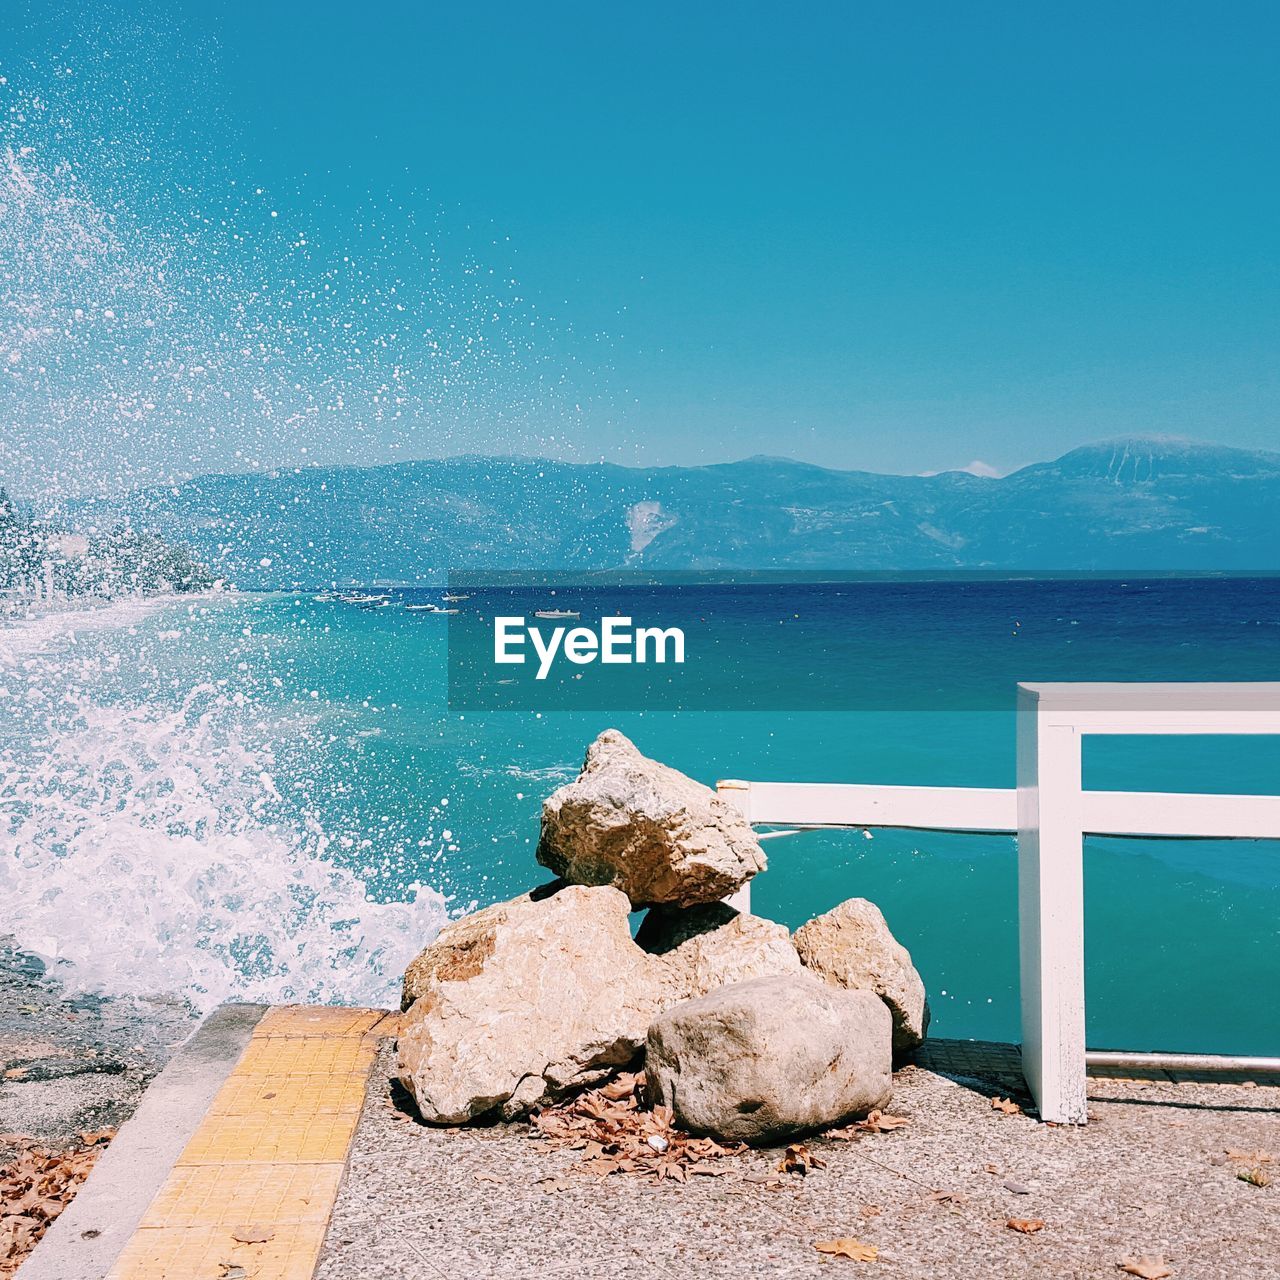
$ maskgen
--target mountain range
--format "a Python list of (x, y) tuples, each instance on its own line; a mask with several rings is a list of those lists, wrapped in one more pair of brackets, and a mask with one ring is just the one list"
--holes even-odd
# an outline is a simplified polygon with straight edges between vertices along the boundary
[(370, 467), (316, 467), (202, 477), (174, 487), (139, 491), (123, 507), (86, 505), (66, 514), (84, 529), (127, 519), (134, 529), (186, 544), (218, 575), (247, 588), (374, 581), (437, 581), (452, 568), (940, 570), (962, 568), (1025, 570), (1272, 570), (1280, 568), (1280, 454), (1146, 437), (1094, 443), (998, 478), (953, 471), (919, 477), (832, 469), (772, 456), (698, 467), (639, 468), (530, 459), (467, 456)]

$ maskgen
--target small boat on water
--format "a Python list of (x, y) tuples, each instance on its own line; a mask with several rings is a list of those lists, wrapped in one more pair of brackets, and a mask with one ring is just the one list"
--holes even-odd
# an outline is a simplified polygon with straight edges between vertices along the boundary
[(350, 604), (360, 604), (360, 605), (372, 603), (386, 599), (382, 595), (370, 594), (356, 592), (342, 595), (339, 598), (342, 602)]
[(581, 616), (579, 612), (566, 610), (537, 610), (533, 616), (543, 619), (563, 619), (578, 618)]
[(433, 603), (426, 603), (422, 604), (409, 604), (405, 605), (406, 611), (427, 612), (433, 614), (457, 614), (460, 610), (443, 608)]
[(459, 602), (467, 600), (472, 597), (467, 594), (446, 594), (441, 598), (447, 602)]

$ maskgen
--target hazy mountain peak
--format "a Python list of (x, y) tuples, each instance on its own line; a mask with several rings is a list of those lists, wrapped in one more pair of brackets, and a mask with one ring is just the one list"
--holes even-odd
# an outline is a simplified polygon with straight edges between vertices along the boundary
[(1082, 445), (1053, 461), (1032, 465), (1015, 474), (1052, 472), (1064, 477), (1105, 479), (1117, 484), (1147, 483), (1164, 476), (1174, 475), (1209, 478), (1215, 476), (1269, 474), (1280, 472), (1280, 454), (1199, 442), (1179, 437), (1155, 435), (1128, 435)]
[(192, 547), (216, 572), (243, 586), (437, 580), (451, 568), (608, 568), (883, 569), (1247, 570), (1280, 568), (1280, 455), (1152, 436), (1099, 441), (1001, 478), (951, 471), (931, 476), (886, 475), (763, 457), (699, 467), (641, 467), (531, 459), (470, 457), (409, 462), (383, 467), (282, 471), (274, 476), (208, 476), (181, 486), (137, 493), (126, 510), (79, 507), (79, 522), (132, 519), (134, 527)]

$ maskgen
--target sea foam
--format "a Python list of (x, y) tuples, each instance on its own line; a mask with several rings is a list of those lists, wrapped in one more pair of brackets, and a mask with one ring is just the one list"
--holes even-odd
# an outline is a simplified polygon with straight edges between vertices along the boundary
[[(201, 1012), (226, 999), (386, 1004), (394, 1001), (400, 972), (445, 920), (444, 899), (430, 888), (417, 888), (406, 901), (374, 902), (364, 879), (333, 857), (335, 843), (316, 814), (281, 795), (270, 734), (305, 732), (305, 722), (283, 720), (264, 733), (264, 710), (243, 693), (214, 681), (196, 681), (170, 698), (106, 697), (103, 686), (117, 687), (120, 665), (146, 661), (131, 627), (86, 653), (72, 617), (0, 632), (0, 920), (0, 929), (53, 965), (68, 989), (140, 996), (181, 995)], [(134, 622), (140, 611), (124, 609), (116, 620)], [(85, 626), (104, 626), (106, 617), (88, 615)]]

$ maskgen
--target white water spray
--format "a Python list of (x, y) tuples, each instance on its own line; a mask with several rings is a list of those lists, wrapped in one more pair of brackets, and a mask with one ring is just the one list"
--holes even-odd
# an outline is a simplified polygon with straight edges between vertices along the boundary
[[(68, 619), (57, 628), (0, 633), (0, 927), (51, 964), (69, 989), (144, 996), (181, 994), (202, 1011), (225, 999), (393, 1004), (403, 968), (446, 918), (441, 896), (420, 888), (405, 902), (374, 902), (362, 877), (334, 860), (332, 842), (317, 815), (282, 799), (273, 751), (261, 745), (263, 712), (246, 695), (203, 680), (172, 703), (130, 699), (105, 706), (96, 690), (125, 664), (146, 664), (146, 646), (124, 630), (119, 653), (100, 645), (85, 651)], [(277, 725), (278, 732), (306, 732), (300, 721)]]

